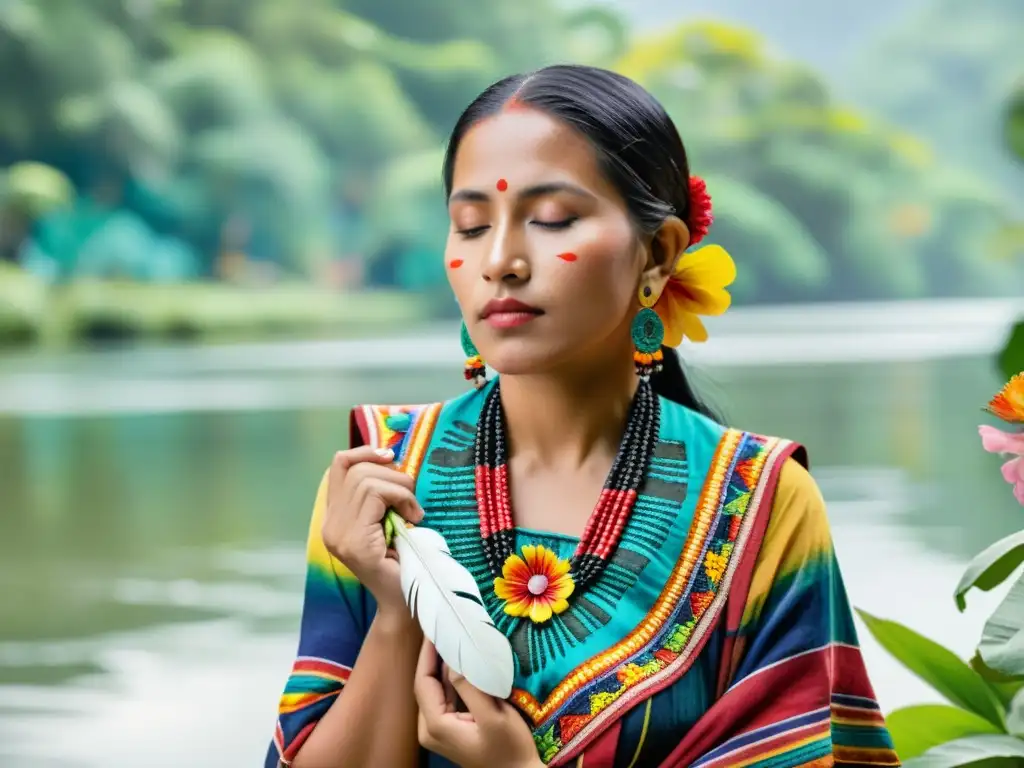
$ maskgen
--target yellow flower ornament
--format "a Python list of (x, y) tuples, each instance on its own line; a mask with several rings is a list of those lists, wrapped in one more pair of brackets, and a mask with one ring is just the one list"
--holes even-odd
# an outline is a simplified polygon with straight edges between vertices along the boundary
[(522, 556), (515, 554), (509, 556), (503, 566), (502, 575), (494, 580), (494, 590), (497, 597), (505, 602), (504, 613), (517, 617), (528, 617), (535, 623), (543, 623), (550, 619), (552, 615), (564, 612), (569, 606), (567, 598), (573, 593), (575, 585), (570, 572), (570, 561), (560, 558), (551, 550), (541, 545), (527, 545), (522, 547)]
[(694, 342), (705, 342), (709, 335), (699, 316), (717, 316), (722, 314), (731, 306), (731, 296), (726, 288), (736, 280), (736, 266), (730, 255), (719, 245), (708, 245), (691, 252), (685, 253), (679, 258), (672, 275), (654, 307), (665, 328), (664, 344), (671, 347), (679, 346), (685, 336)]

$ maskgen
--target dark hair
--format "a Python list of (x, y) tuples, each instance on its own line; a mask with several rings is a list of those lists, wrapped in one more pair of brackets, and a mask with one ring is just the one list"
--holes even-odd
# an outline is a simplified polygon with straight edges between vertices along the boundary
[[(556, 64), (531, 73), (509, 76), (490, 86), (467, 107), (456, 123), (448, 142), (443, 168), (445, 196), (451, 195), (456, 153), (466, 132), (480, 120), (495, 114), (513, 101), (536, 108), (571, 126), (589, 139), (596, 151), (602, 169), (624, 199), (636, 227), (645, 235), (656, 234), (668, 216), (674, 215), (686, 221), (690, 212), (689, 168), (685, 149), (676, 127), (660, 103), (640, 85), (617, 73), (594, 67)], [(651, 377), (656, 393), (718, 421), (717, 414), (695, 394), (674, 348), (663, 347), (664, 363), (662, 372)]]

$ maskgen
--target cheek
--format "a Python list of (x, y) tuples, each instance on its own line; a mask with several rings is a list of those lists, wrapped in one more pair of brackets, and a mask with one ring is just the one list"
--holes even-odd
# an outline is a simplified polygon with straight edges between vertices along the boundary
[[(613, 227), (594, 231), (569, 247), (551, 252), (548, 272), (556, 283), (558, 292), (574, 306), (574, 315), (587, 317), (587, 321), (592, 323), (601, 318), (600, 324), (616, 325), (629, 309), (636, 280), (636, 266), (631, 256), (633, 244), (632, 233), (628, 229)], [(580, 300), (584, 295), (587, 299), (581, 306)]]

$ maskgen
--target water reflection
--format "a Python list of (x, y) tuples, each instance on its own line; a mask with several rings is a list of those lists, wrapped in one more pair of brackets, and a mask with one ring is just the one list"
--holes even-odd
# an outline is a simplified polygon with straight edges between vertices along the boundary
[[(457, 374), (423, 370), (388, 376), (354, 372), (281, 372), (268, 383), (310, 392), (309, 407), (291, 410), (30, 417), (0, 418), (0, 504), (0, 756), (35, 766), (213, 766), (258, 764), (270, 730), (274, 704), (294, 648), (309, 505), (323, 466), (346, 439), (348, 404), (363, 401), (407, 402), (442, 398), (463, 386)], [(976, 430), (982, 404), (999, 383), (984, 360), (700, 370), (699, 381), (736, 425), (797, 439), (809, 446), (816, 474), (828, 500), (840, 557), (854, 600), (876, 613), (903, 618), (965, 653), (974, 640), (986, 600), (966, 620), (956, 616), (948, 597), (964, 559), (1019, 524), (1019, 514), (996, 470), (997, 460), (980, 452)], [(892, 707), (927, 695), (867, 642), (868, 659), (885, 706)]]

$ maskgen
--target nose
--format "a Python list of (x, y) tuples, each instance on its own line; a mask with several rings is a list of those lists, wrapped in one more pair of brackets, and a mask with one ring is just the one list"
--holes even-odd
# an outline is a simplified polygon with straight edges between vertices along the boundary
[(515, 284), (527, 282), (530, 278), (530, 267), (523, 238), (516, 232), (516, 228), (505, 223), (496, 228), (482, 271), (483, 279), (488, 282), (500, 282)]

